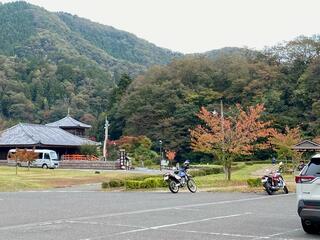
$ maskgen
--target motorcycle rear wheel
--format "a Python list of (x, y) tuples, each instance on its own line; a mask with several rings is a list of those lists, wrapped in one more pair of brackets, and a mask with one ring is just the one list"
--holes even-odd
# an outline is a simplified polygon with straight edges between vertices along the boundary
[(169, 183), (169, 190), (173, 193), (178, 193), (179, 191), (179, 187), (178, 187), (176, 182), (172, 180), (170, 180)]
[(187, 182), (187, 186), (190, 192), (195, 193), (197, 191), (197, 187), (195, 181), (193, 179), (189, 179)]

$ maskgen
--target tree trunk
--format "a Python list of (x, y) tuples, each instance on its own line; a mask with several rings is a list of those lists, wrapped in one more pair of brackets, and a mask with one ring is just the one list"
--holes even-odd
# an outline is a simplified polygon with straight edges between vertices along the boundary
[(18, 162), (16, 160), (16, 175), (18, 175)]
[(229, 182), (231, 179), (231, 167), (232, 166), (228, 167), (227, 172), (227, 178)]
[(30, 162), (28, 160), (28, 171), (30, 171)]

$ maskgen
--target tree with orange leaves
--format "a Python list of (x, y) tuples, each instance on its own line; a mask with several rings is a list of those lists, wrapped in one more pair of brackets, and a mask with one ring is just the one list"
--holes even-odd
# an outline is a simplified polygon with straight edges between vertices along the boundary
[(27, 162), (28, 166), (28, 170), (30, 170), (30, 166), (32, 162), (36, 160), (38, 158), (39, 154), (35, 152), (35, 148), (31, 149), (33, 150), (27, 149), (19, 149), (17, 148), (15, 152), (11, 152), (9, 155), (9, 158), (12, 160), (16, 161), (16, 175), (18, 172), (17, 173), (18, 167), (18, 162)]
[(240, 155), (250, 155), (254, 149), (269, 147), (266, 141), (259, 141), (262, 139), (267, 139), (273, 130), (270, 126), (272, 122), (266, 122), (259, 120), (263, 111), (265, 109), (263, 104), (257, 104), (259, 105), (249, 107), (246, 112), (238, 103), (236, 115), (225, 117), (213, 114), (203, 107), (197, 115), (204, 123), (203, 125), (198, 125), (195, 129), (191, 130), (191, 146), (193, 150), (213, 154), (222, 162), (227, 179), (231, 181), (231, 168), (233, 160)]
[(288, 159), (292, 159), (293, 164), (295, 169), (295, 167), (301, 159), (303, 154), (292, 149), (293, 146), (301, 141), (301, 132), (299, 128), (294, 128), (290, 129), (287, 125), (284, 132), (285, 133), (278, 132), (274, 130), (272, 132), (272, 137), (270, 138), (270, 142), (273, 146), (277, 152), (278, 158), (288, 161)]
[(172, 165), (173, 160), (175, 159), (176, 153), (176, 152), (171, 150), (167, 150), (166, 152), (166, 156), (169, 161), (170, 161), (171, 165)]

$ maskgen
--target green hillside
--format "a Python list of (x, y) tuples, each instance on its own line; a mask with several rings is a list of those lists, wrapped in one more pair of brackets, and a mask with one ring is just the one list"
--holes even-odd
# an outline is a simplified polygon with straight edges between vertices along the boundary
[[(78, 118), (82, 118), (94, 124), (102, 113), (107, 111), (110, 94), (117, 85), (123, 74), (133, 77), (145, 71), (148, 66), (155, 64), (162, 64), (170, 62), (174, 58), (182, 55), (157, 47), (153, 44), (138, 38), (132, 34), (99, 24), (65, 13), (52, 13), (43, 8), (24, 2), (20, 1), (0, 5), (0, 105), (0, 120), (6, 122), (5, 127), (18, 121), (39, 122), (46, 122), (56, 120), (66, 114), (67, 108), (70, 107), (73, 115)], [(8, 124), (9, 120), (14, 122)]]
[(117, 122), (111, 128), (111, 133), (115, 138), (121, 135), (145, 135), (151, 138), (154, 142), (162, 138), (164, 148), (177, 150), (186, 157), (191, 158), (189, 154), (190, 140), (189, 129), (194, 128), (198, 122), (196, 115), (201, 106), (205, 106), (211, 111), (220, 110), (220, 99), (224, 102), (226, 115), (233, 113), (235, 105), (239, 103), (246, 107), (258, 103), (264, 103), (266, 108), (265, 119), (272, 121), (275, 128), (284, 129), (286, 125), (290, 127), (299, 126), (306, 137), (312, 137), (320, 135), (320, 106), (319, 102), (320, 96), (319, 92), (320, 76), (320, 39), (317, 35), (310, 38), (302, 37), (278, 46), (270, 48), (263, 52), (256, 52), (243, 49), (232, 51), (221, 50), (222, 54), (217, 55), (215, 50), (215, 56), (210, 58), (199, 55), (177, 60), (166, 66), (150, 68), (143, 76), (135, 79), (121, 99), (114, 108), (112, 114), (112, 122)]

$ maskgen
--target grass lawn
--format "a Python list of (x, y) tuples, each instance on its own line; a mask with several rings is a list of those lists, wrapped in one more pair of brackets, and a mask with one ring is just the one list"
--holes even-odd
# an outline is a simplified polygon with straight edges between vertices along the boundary
[[(263, 187), (255, 188), (251, 188), (247, 186), (247, 179), (252, 178), (261, 178), (265, 172), (264, 169), (270, 169), (271, 165), (269, 164), (256, 164), (254, 165), (245, 165), (240, 169), (232, 172), (231, 181), (226, 181), (224, 173), (219, 174), (215, 174), (204, 176), (195, 177), (195, 181), (200, 189), (204, 189), (210, 191), (245, 191), (243, 192), (252, 191), (263, 191)], [(285, 174), (284, 177), (285, 180), (288, 185), (289, 191), (293, 192), (295, 189), (294, 176)]]
[(95, 174), (95, 170), (78, 170), (56, 169), (52, 170), (48, 169), (31, 168), (29, 172), (27, 168), (19, 168), (16, 176), (15, 167), (0, 166), (0, 191), (11, 191), (34, 190), (56, 188), (58, 188), (81, 184), (96, 183), (113, 179), (119, 179), (132, 178), (138, 176), (143, 176), (142, 174), (126, 172), (124, 171), (100, 171), (100, 174)]
[[(94, 183), (99, 183), (116, 179), (131, 179), (139, 177), (148, 177), (153, 175), (149, 175), (124, 171), (100, 171), (100, 174), (95, 174), (95, 170), (78, 170), (56, 169), (52, 170), (48, 169), (31, 168), (29, 172), (27, 168), (19, 168), (17, 176), (15, 172), (15, 167), (0, 166), (0, 191), (13, 191), (34, 190), (66, 187), (76, 185)], [(261, 178), (264, 173), (264, 169), (270, 169), (271, 165), (269, 164), (256, 164), (254, 165), (244, 165), (239, 169), (232, 172), (231, 181), (226, 181), (224, 173), (195, 177), (195, 180), (200, 190), (209, 191), (242, 191), (246, 192), (251, 191), (263, 191), (263, 187), (255, 188), (251, 188), (247, 186), (247, 179), (252, 178)], [(295, 189), (294, 176), (289, 174), (283, 175), (288, 185), (289, 191), (293, 192)]]

